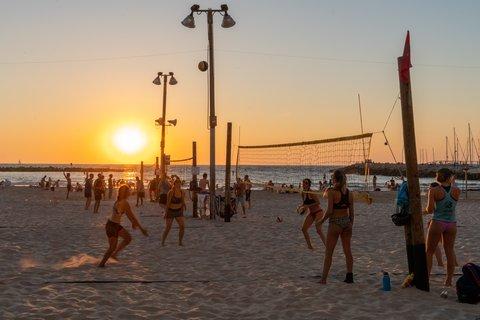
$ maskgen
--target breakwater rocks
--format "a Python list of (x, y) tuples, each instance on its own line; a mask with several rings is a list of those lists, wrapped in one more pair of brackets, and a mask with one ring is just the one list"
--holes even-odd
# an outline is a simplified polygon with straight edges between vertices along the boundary
[[(454, 172), (458, 180), (465, 179), (465, 171), (466, 165), (460, 164), (455, 165), (451, 164), (419, 164), (418, 167), (419, 173), (419, 177), (424, 178), (433, 178), (436, 176), (436, 172), (441, 168), (448, 168)], [(392, 163), (369, 163), (370, 175), (379, 175), (395, 177), (402, 176), (406, 176), (406, 168), (405, 164), (399, 163), (398, 164)], [(346, 174), (356, 174), (363, 175), (365, 168), (363, 163), (358, 163), (351, 165), (342, 168)], [(480, 180), (480, 165), (469, 165), (467, 170), (468, 180)]]

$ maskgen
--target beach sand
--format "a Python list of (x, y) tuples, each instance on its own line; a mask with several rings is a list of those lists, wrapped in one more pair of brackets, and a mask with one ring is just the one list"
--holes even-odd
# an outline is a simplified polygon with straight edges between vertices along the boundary
[[(85, 211), (82, 194), (74, 193), (72, 199), (64, 200), (64, 189), (53, 192), (27, 188), (12, 187), (0, 190), (0, 319), (141, 319), (437, 319), (476, 319), (480, 317), (480, 306), (461, 304), (456, 301), (455, 289), (450, 289), (446, 300), (440, 297), (444, 270), (434, 266), (430, 293), (411, 288), (401, 289), (400, 285), (406, 274), (406, 258), (403, 228), (396, 227), (389, 221), (394, 209), (394, 193), (374, 193), (374, 203), (369, 206), (364, 203), (357, 203), (353, 240), (355, 284), (349, 285), (342, 282), (345, 271), (343, 254), (338, 243), (328, 284), (324, 286), (317, 283), (321, 272), (324, 250), (312, 227), (311, 234), (316, 251), (307, 250), (300, 228), (303, 217), (294, 212), (300, 201), (299, 194), (281, 195), (259, 191), (253, 193), (253, 206), (246, 219), (235, 216), (231, 222), (187, 219), (185, 247), (177, 247), (178, 228), (173, 228), (165, 247), (160, 247), (160, 237), (164, 222), (160, 215), (158, 205), (147, 203), (136, 211), (142, 222), (149, 229), (150, 237), (144, 237), (137, 231), (132, 232), (134, 240), (119, 257), (120, 261), (100, 270), (96, 264), (107, 248), (104, 224), (111, 211), (112, 201), (103, 202), (100, 215)], [(461, 201), (458, 206), (458, 235), (456, 248), (459, 263), (480, 262), (480, 235), (478, 231), (480, 201), (477, 193), (476, 200)], [(382, 268), (391, 273), (393, 290), (387, 293), (380, 290)], [(284, 222), (275, 222), (278, 215)], [(131, 230), (125, 219), (124, 226)]]

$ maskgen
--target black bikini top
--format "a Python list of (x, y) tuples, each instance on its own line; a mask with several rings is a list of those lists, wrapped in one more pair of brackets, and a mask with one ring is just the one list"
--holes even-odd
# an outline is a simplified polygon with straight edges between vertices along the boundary
[(341, 210), (344, 209), (348, 209), (350, 205), (349, 196), (349, 191), (347, 188), (345, 194), (343, 194), (340, 190), (341, 196), (341, 198), (339, 202), (333, 204), (333, 209)]
[(305, 199), (304, 197), (303, 204), (306, 205), (310, 205), (315, 203), (316, 201), (308, 196), (308, 194), (309, 193), (305, 194)]

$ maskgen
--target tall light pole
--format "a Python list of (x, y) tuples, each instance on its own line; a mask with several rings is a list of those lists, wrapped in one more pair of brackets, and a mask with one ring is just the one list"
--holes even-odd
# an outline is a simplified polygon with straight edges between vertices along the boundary
[(213, 26), (213, 16), (216, 12), (223, 16), (223, 20), (221, 26), (224, 28), (229, 28), (234, 26), (235, 22), (232, 17), (228, 14), (228, 7), (226, 4), (222, 4), (219, 9), (200, 9), (199, 5), (196, 4), (191, 7), (191, 12), (181, 23), (186, 27), (191, 28), (195, 28), (195, 22), (193, 14), (195, 13), (199, 14), (203, 13), (207, 13), (208, 36), (209, 48), (209, 61), (210, 65), (209, 76), (209, 107), (210, 113), (209, 118), (210, 140), (210, 204), (209, 206), (211, 219), (215, 214), (214, 210), (216, 181), (215, 160), (215, 128), (217, 124), (217, 120), (215, 110), (214, 62), (214, 49)]
[[(176, 85), (177, 81), (174, 76), (173, 72), (166, 73), (158, 72), (157, 77), (153, 80), (153, 84), (157, 85), (161, 85), (161, 78), (163, 78), (163, 101), (162, 114), (162, 118), (156, 120), (157, 123), (162, 127), (161, 132), (160, 159), (161, 157), (160, 171), (165, 178), (166, 174), (165, 153), (165, 137), (166, 115), (166, 109), (167, 87), (167, 80), (169, 76), (170, 78), (168, 84), (172, 85)], [(175, 123), (176, 125), (176, 120)]]

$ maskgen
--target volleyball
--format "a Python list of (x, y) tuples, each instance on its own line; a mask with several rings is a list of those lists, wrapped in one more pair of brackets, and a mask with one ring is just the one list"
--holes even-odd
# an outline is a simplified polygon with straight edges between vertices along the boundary
[(201, 61), (200, 63), (199, 61), (198, 67), (200, 71), (204, 72), (208, 70), (208, 63), (205, 61)]

